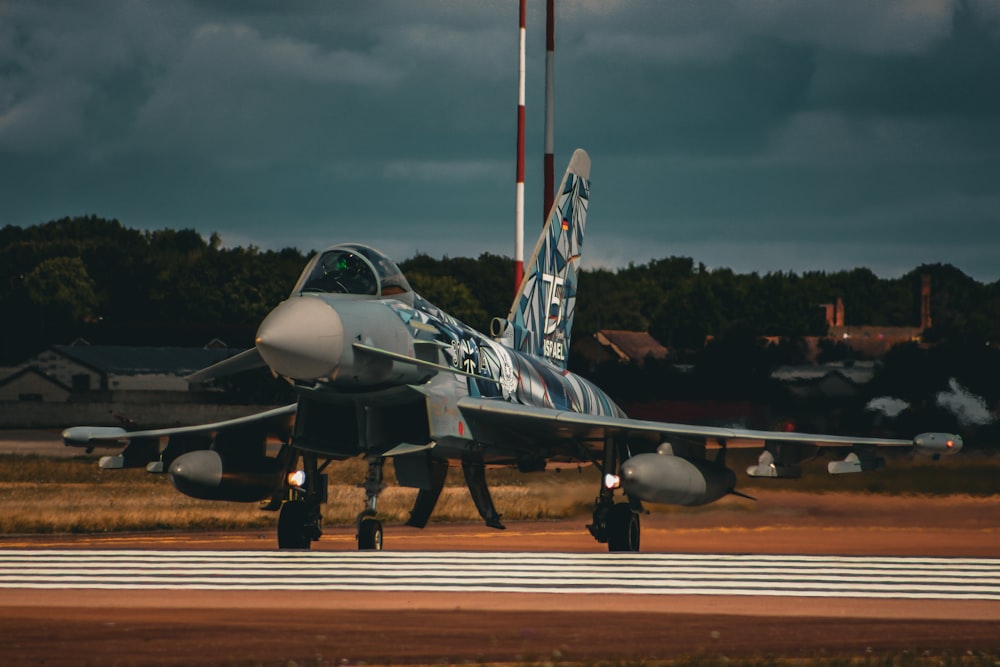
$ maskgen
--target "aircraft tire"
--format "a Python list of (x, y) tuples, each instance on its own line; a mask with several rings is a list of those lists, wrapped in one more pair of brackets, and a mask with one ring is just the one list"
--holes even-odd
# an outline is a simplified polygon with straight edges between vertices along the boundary
[(382, 550), (383, 536), (383, 528), (381, 522), (373, 517), (365, 517), (360, 522), (358, 530), (358, 546), (359, 550)]
[(286, 501), (281, 508), (279, 516), (277, 531), (279, 549), (309, 549), (311, 545), (311, 537), (309, 532), (307, 503), (303, 501)]
[(638, 552), (640, 547), (640, 524), (638, 515), (633, 511), (628, 503), (617, 503), (612, 508), (607, 517), (608, 552)]

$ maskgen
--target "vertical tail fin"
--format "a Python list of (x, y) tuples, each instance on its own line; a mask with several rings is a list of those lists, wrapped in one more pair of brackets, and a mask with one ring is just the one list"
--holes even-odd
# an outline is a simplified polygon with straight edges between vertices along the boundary
[(577, 290), (577, 279), (589, 199), (590, 158), (584, 150), (578, 149), (574, 153), (558, 190), (558, 194), (532, 255), (525, 268), (525, 274), (507, 319), (494, 324), (494, 334), (516, 350), (544, 358), (565, 370), (568, 357)]

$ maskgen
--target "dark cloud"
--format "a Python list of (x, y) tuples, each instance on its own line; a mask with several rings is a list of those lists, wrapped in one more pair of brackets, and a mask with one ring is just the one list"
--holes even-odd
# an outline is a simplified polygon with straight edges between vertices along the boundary
[[(517, 16), (509, 2), (375, 0), (367, 3), (171, 2), (104, 0), (90, 3), (17, 1), (0, 4), (0, 224), (28, 225), (72, 214), (97, 213), (139, 227), (193, 227), (206, 234), (219, 230), (227, 242), (314, 248), (346, 238), (374, 243), (397, 255), (512, 253)], [(867, 264), (883, 276), (901, 273), (922, 262), (948, 261), (981, 280), (999, 279), (1000, 205), (1000, 4), (992, 0), (849, 0), (749, 2), (559, 0), (556, 161), (563, 164), (574, 147), (587, 147), (594, 161), (588, 256), (593, 263), (618, 264), (674, 254), (737, 270), (838, 269)], [(543, 32), (543, 3), (529, 2), (527, 247), (540, 216)]]

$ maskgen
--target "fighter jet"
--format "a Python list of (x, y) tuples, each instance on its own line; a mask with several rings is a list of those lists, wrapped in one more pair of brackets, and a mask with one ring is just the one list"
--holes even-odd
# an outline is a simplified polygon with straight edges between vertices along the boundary
[[(508, 316), (494, 319), (488, 335), (472, 329), (415, 293), (396, 264), (384, 254), (359, 242), (332, 246), (311, 258), (290, 294), (259, 325), (254, 348), (195, 375), (201, 380), (263, 364), (295, 388), (297, 403), (231, 421), (187, 427), (131, 432), (115, 427), (74, 427), (63, 431), (64, 443), (74, 446), (127, 445), (121, 454), (101, 459), (103, 468), (121, 467), (150, 453), (149, 471), (167, 471), (178, 491), (200, 499), (262, 502), (265, 509), (280, 510), (277, 531), (279, 549), (306, 549), (322, 535), (322, 506), (326, 501), (328, 463), (361, 456), (368, 464), (365, 504), (357, 518), (357, 545), (362, 550), (383, 548), (383, 526), (377, 515), (385, 461), (391, 457), (399, 484), (419, 489), (408, 525), (425, 527), (442, 490), (449, 466), (461, 466), (473, 501), (488, 527), (504, 528), (486, 482), (486, 466), (514, 466), (527, 472), (562, 463), (593, 464), (602, 472), (588, 532), (612, 551), (639, 551), (643, 502), (696, 506), (736, 493), (736, 475), (724, 461), (728, 443), (752, 441), (762, 448), (757, 464), (747, 469), (749, 476), (798, 477), (801, 462), (822, 452), (839, 451), (844, 458), (829, 463), (829, 473), (852, 473), (880, 468), (880, 447), (904, 447), (935, 457), (960, 451), (963, 441), (955, 434), (926, 433), (907, 440), (720, 428), (630, 419), (599, 387), (567, 370), (590, 188), (590, 157), (581, 149), (574, 153)], [(263, 440), (273, 424), (294, 414), (294, 423), (279, 452), (269, 457)], [(168, 438), (161, 452), (159, 438)]]

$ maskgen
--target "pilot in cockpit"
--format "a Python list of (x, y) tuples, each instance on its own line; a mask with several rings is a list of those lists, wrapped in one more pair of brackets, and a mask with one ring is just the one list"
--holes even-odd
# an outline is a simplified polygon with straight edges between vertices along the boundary
[(392, 260), (370, 247), (360, 244), (345, 244), (326, 250), (306, 271), (309, 275), (304, 281), (300, 278), (301, 292), (318, 292), (393, 297), (412, 304), (412, 290), (402, 273)]
[(325, 254), (321, 259), (309, 280), (304, 287), (302, 291), (317, 291), (331, 293), (338, 293), (368, 295), (376, 295), (378, 290), (377, 280), (369, 264), (360, 257), (350, 252), (342, 251), (336, 251)]

